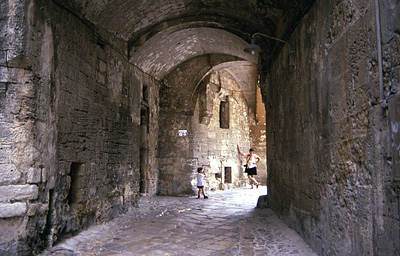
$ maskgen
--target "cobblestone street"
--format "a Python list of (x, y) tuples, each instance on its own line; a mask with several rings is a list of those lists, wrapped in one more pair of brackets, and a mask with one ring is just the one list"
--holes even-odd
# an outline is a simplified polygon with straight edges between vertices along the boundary
[(244, 188), (225, 191), (211, 192), (208, 199), (193, 197), (156, 197), (149, 206), (149, 202), (143, 202), (144, 207), (139, 210), (130, 212), (115, 219), (111, 222), (102, 225), (94, 226), (76, 236), (63, 241), (56, 246), (44, 252), (42, 256), (71, 255), (179, 255), (228, 255), (277, 255), (281, 256), (290, 255), (298, 255), (311, 256), (316, 255), (298, 234), (281, 222), (270, 209), (259, 209), (255, 208), (259, 195), (266, 194), (266, 187), (262, 186), (257, 189)]

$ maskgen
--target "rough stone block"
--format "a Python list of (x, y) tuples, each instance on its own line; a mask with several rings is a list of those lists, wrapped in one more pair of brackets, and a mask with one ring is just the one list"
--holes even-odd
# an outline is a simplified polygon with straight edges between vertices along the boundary
[(268, 197), (267, 195), (263, 195), (259, 197), (257, 203), (257, 208), (266, 208), (270, 207), (268, 205)]
[(29, 200), (36, 199), (38, 196), (38, 187), (35, 185), (10, 185), (6, 186), (0, 186), (0, 202), (7, 202), (11, 200)]
[(49, 210), (48, 204), (43, 204), (37, 203), (35, 204), (29, 204), (28, 209), (26, 215), (29, 216), (33, 216), (38, 213), (43, 213)]
[(11, 204), (7, 203), (0, 203), (0, 218), (8, 218), (21, 216), (25, 214), (27, 210), (27, 208), (26, 203), (13, 203)]
[(220, 183), (219, 188), (221, 190), (227, 190), (228, 189), (228, 185), (223, 183)]
[(41, 182), (41, 169), (35, 168), (29, 168), (27, 176), (27, 183), (37, 183)]
[(42, 182), (46, 182), (47, 180), (47, 172), (45, 168), (42, 168), (41, 171), (41, 180)]
[(18, 171), (17, 170), (16, 166), (12, 164), (5, 164), (0, 167), (2, 171), (0, 173), (0, 185), (8, 185), (14, 183), (20, 179), (21, 175), (22, 174)]

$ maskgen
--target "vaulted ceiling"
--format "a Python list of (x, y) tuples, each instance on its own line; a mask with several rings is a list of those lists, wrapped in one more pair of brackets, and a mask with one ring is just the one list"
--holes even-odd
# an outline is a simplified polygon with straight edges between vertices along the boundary
[[(82, 19), (98, 28), (108, 32), (125, 41), (127, 46), (126, 51), (130, 61), (157, 79), (161, 80), (185, 62), (207, 55), (234, 56), (238, 61), (227, 60), (227, 69), (236, 78), (241, 86), (246, 86), (250, 83), (254, 83), (259, 62), (259, 58), (243, 51), (254, 33), (261, 33), (285, 40), (287, 40), (296, 25), (312, 4), (314, 0), (52, 0), (57, 4), (70, 11)], [(257, 37), (257, 43), (263, 50), (260, 56), (262, 63), (269, 63), (283, 46), (281, 42), (264, 37)], [(247, 70), (251, 74), (246, 74), (243, 70)], [(210, 63), (210, 71), (214, 64)], [(214, 65), (221, 65), (220, 61)]]

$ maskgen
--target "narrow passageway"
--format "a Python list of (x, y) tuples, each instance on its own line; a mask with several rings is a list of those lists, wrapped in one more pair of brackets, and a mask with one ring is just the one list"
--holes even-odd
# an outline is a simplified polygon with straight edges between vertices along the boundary
[(259, 196), (265, 194), (267, 190), (264, 185), (257, 189), (244, 188), (225, 191), (211, 192), (209, 199), (193, 197), (157, 197), (146, 205), (151, 207), (138, 209), (121, 216), (106, 224), (92, 227), (76, 236), (68, 239), (43, 253), (42, 256), (71, 255), (207, 255), (300, 255), (309, 256), (316, 255), (297, 233), (292, 230), (279, 220), (271, 210), (255, 208)]
[[(308, 246), (285, 223), (296, 231), (317, 255), (341, 256), (346, 255), (400, 256), (400, 0), (213, 0), (1, 0), (0, 11), (0, 255), (281, 255), (313, 255)], [(257, 181), (268, 185), (268, 209), (255, 209), (257, 198), (267, 190), (242, 188), (250, 183), (243, 166), (255, 164), (239, 152), (239, 147), (245, 153), (252, 151), (262, 160), (257, 163)], [(208, 200), (182, 196), (197, 193), (197, 168), (205, 169), (207, 189), (224, 191), (211, 193)]]

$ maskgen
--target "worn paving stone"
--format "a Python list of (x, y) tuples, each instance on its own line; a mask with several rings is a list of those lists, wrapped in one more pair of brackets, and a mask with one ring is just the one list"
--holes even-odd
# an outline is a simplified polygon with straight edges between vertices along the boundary
[(56, 247), (47, 249), (41, 256), (70, 255), (94, 255), (98, 256), (115, 255), (215, 255), (219, 256), (230, 255), (245, 256), (266, 255), (276, 255), (283, 256), (287, 255), (312, 256), (316, 255), (298, 234), (289, 228), (269, 209), (256, 209), (257, 198), (261, 195), (266, 194), (266, 186), (258, 189), (245, 188), (223, 191), (211, 192), (209, 199), (197, 199), (197, 197), (155, 197), (153, 201), (154, 206), (145, 210), (139, 209), (120, 216), (112, 221), (103, 225), (93, 226), (76, 236), (59, 243)]

